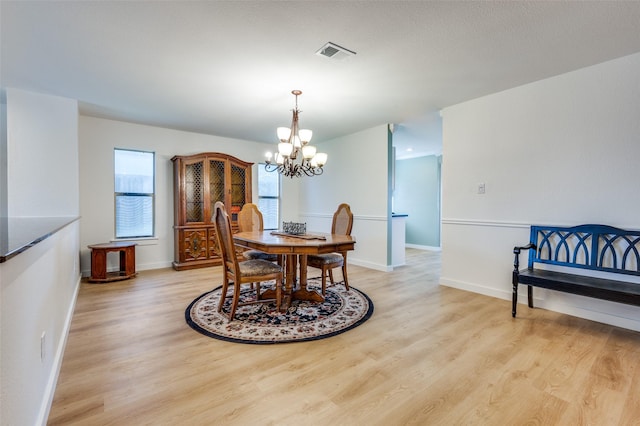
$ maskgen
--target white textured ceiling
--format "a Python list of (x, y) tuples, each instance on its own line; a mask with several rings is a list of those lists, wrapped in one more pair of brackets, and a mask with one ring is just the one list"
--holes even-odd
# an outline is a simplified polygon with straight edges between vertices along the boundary
[[(428, 152), (440, 136), (437, 113), (443, 107), (640, 51), (640, 1), (509, 1), (505, 2), (419, 1), (0, 1), (1, 35), (0, 88), (12, 87), (78, 99), (84, 114), (242, 139), (275, 143), (275, 127), (289, 124), (294, 99), (290, 91), (297, 88), (304, 92), (299, 101), (301, 126), (313, 129), (316, 142), (386, 123), (397, 123), (397, 138)], [(344, 61), (333, 61), (314, 54), (329, 40), (358, 53)]]

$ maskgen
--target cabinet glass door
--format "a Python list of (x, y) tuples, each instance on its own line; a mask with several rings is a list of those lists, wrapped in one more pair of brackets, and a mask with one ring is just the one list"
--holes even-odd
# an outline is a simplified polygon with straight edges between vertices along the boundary
[(225, 202), (225, 161), (215, 160), (210, 160), (209, 167), (209, 176), (210, 210), (212, 215), (214, 211), (214, 206), (217, 201)]
[(230, 211), (232, 220), (237, 222), (237, 216), (243, 206), (246, 202), (245, 195), (246, 188), (245, 186), (246, 168), (231, 164), (231, 206)]
[(185, 165), (185, 180), (186, 222), (204, 222), (203, 212), (204, 214), (204, 179), (203, 162), (198, 162)]

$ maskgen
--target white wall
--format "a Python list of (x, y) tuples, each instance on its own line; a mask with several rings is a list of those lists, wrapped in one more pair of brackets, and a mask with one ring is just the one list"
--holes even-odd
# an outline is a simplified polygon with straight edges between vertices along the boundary
[(411, 247), (436, 249), (440, 248), (440, 195), (441, 185), (440, 164), (441, 156), (430, 155), (402, 160), (397, 160), (395, 173), (396, 181), (393, 202), (393, 208), (395, 212), (408, 214), (406, 221), (406, 244)]
[(7, 136), (6, 107), (6, 103), (0, 102), (0, 217), (7, 217), (7, 209), (7, 156), (6, 158), (7, 150)]
[[(79, 267), (78, 256), (79, 224), (75, 222), (6, 262), (0, 264), (1, 299), (1, 352), (1, 381), (2, 385), (0, 423), (4, 425), (30, 425), (45, 424), (54, 393), (79, 284)], [(41, 362), (41, 333), (45, 333), (44, 358)]]
[[(264, 161), (264, 154), (277, 148), (275, 144), (267, 144), (226, 138), (84, 116), (79, 116), (80, 162), (81, 263), (83, 275), (90, 275), (90, 252), (86, 245), (111, 241), (114, 237), (113, 148), (123, 148), (152, 151), (156, 153), (156, 240), (138, 240), (136, 251), (136, 270), (154, 269), (171, 266), (174, 254), (173, 231), (173, 171), (170, 159), (175, 155), (185, 155), (203, 152), (223, 152), (254, 163), (253, 169), (253, 197), (257, 201), (257, 163)], [(387, 270), (386, 252), (387, 242), (387, 127), (384, 125), (342, 138), (317, 145), (318, 149), (330, 155), (323, 175), (310, 178), (282, 178), (281, 219), (287, 221), (308, 221), (308, 229), (330, 230), (332, 214), (339, 203), (344, 202), (351, 204), (355, 216), (353, 234), (357, 239), (356, 250), (348, 261), (379, 269)], [(366, 151), (366, 167), (352, 168), (353, 161), (361, 156)], [(107, 267), (111, 270), (118, 268), (115, 257)]]
[[(252, 170), (253, 186), (253, 197), (257, 202), (257, 163), (264, 160), (265, 151), (274, 150), (275, 145), (226, 138), (84, 116), (80, 116), (79, 124), (80, 154), (81, 246), (81, 262), (83, 275), (90, 275), (90, 252), (87, 245), (111, 241), (114, 237), (114, 189), (113, 152), (115, 148), (155, 151), (156, 163), (156, 216), (155, 226), (157, 240), (137, 240), (136, 255), (136, 270), (142, 270), (169, 267), (174, 259), (173, 210), (173, 163), (169, 160), (176, 155), (188, 155), (203, 152), (219, 152), (232, 155), (242, 160), (255, 163)], [(117, 269), (118, 259), (114, 257), (108, 267), (109, 271)], [(291, 202), (287, 201), (289, 210)]]
[[(10, 205), (13, 212), (21, 212), (26, 216), (53, 215), (72, 216), (80, 213), (81, 219), (15, 257), (0, 265), (2, 314), (1, 319), (1, 424), (42, 424), (46, 421), (59, 369), (80, 279), (78, 252), (82, 254), (82, 270), (87, 274), (90, 268), (88, 244), (108, 241), (113, 238), (113, 151), (115, 147), (155, 151), (156, 155), (156, 214), (157, 240), (147, 242), (136, 249), (138, 270), (170, 266), (173, 256), (173, 186), (171, 156), (210, 151), (225, 152), (244, 160), (258, 163), (273, 145), (231, 139), (82, 116), (77, 117), (77, 103), (66, 99), (16, 91), (16, 110), (8, 103), (8, 147), (8, 163), (26, 164), (24, 148), (49, 152), (49, 156), (33, 155), (29, 164), (31, 176), (22, 176), (22, 170), (14, 169), (8, 181), (8, 193), (14, 196)], [(333, 212), (340, 202), (350, 202), (355, 214), (354, 234), (357, 238), (357, 253), (349, 261), (384, 270), (387, 266), (387, 247), (388, 147), (386, 125), (322, 144), (330, 159), (321, 186), (318, 178), (283, 180), (282, 217), (287, 220), (311, 216), (320, 223), (317, 229), (329, 229)], [(19, 189), (33, 195), (44, 188), (48, 192), (45, 206), (18, 194)], [(35, 123), (49, 123), (49, 117), (55, 117), (49, 129), (36, 132), (21, 127)], [(365, 151), (368, 168), (351, 169), (351, 163)], [(44, 361), (40, 361), (40, 337), (44, 331), (47, 336)], [(51, 151), (51, 144), (67, 155), (64, 159)], [(257, 173), (254, 165), (254, 197), (257, 197)], [(300, 205), (306, 213), (300, 214)]]
[[(76, 221), (0, 265), (0, 384), (0, 425), (33, 425), (45, 423), (52, 398), (80, 278), (78, 257), (79, 225)], [(9, 169), (7, 187), (9, 197), (8, 210), (14, 215), (33, 218), (48, 216), (78, 216), (78, 176), (77, 102), (68, 99), (7, 89), (7, 158)], [(41, 336), (45, 332), (44, 356), (41, 360)]]
[(318, 151), (327, 153), (329, 158), (322, 176), (300, 178), (300, 221), (307, 223), (307, 229), (325, 232), (330, 232), (333, 214), (340, 203), (348, 203), (354, 215), (354, 223), (352, 234), (356, 239), (355, 251), (348, 254), (348, 262), (380, 270), (390, 270), (387, 252), (388, 220), (388, 140), (387, 125), (381, 125), (364, 131), (318, 144)]
[(39, 94), (16, 89), (7, 89), (7, 102), (8, 106), (7, 121), (7, 155), (9, 159), (7, 169), (8, 193), (8, 216), (15, 217), (38, 216), (62, 216), (77, 215), (79, 210), (78, 185), (78, 173), (77, 126), (78, 114), (77, 101), (59, 97)]
[[(640, 198), (638, 194), (640, 146), (640, 54), (636, 54), (460, 104), (443, 110), (443, 230), (442, 241), (443, 259), (441, 283), (506, 299), (511, 297), (512, 248), (528, 241), (529, 224), (576, 225), (586, 223), (601, 223), (625, 228), (640, 229)], [(536, 289), (537, 306), (634, 329), (640, 331), (640, 308)], [(486, 194), (477, 194), (478, 183), (486, 184)], [(511, 313), (505, 307), (505, 317)]]

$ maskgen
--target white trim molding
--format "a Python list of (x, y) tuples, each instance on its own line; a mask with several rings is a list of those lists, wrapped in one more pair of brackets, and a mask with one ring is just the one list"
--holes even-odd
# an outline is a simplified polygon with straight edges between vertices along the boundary
[(441, 247), (433, 246), (429, 246), (413, 244), (405, 244), (406, 249), (407, 248), (411, 248), (420, 250), (431, 251), (441, 251)]
[[(493, 221), (477, 219), (467, 219), (447, 218), (443, 218), (441, 222), (445, 225), (474, 226), (496, 227), (515, 228), (521, 229), (524, 228), (529, 229), (532, 225), (545, 226), (549, 226), (570, 227), (579, 225), (582, 223), (550, 222), (541, 221), (521, 222), (497, 221)], [(638, 228), (637, 224), (629, 225), (612, 224), (606, 223), (608, 225), (624, 229), (636, 229)]]
[(370, 269), (377, 270), (383, 272), (389, 272), (393, 271), (393, 266), (389, 265), (385, 265), (361, 260), (351, 258), (347, 261), (349, 265), (353, 264), (354, 265), (364, 267)]
[[(540, 289), (534, 289), (534, 309), (544, 309), (615, 326), (635, 331), (640, 331), (640, 321), (630, 318), (580, 306), (573, 302), (573, 299), (582, 299), (582, 296), (570, 295), (574, 298), (567, 300), (560, 300), (556, 297), (550, 299), (547, 295), (547, 291), (535, 292)], [(487, 296), (510, 301), (512, 300), (512, 292), (509, 290), (502, 290), (467, 282), (441, 277), (440, 280), (440, 285), (480, 294)], [(521, 285), (518, 294), (518, 313), (522, 309), (530, 309), (527, 305), (526, 285)], [(505, 305), (505, 315), (510, 316), (511, 305)], [(615, 304), (615, 302), (599, 301), (605, 304)], [(535, 296), (540, 295), (545, 297)]]
[(37, 424), (41, 425), (45, 425), (48, 418), (55, 394), (55, 391), (62, 365), (63, 357), (67, 342), (80, 287), (82, 276), (78, 275), (73, 292), (73, 297), (66, 313), (61, 335), (55, 346), (55, 352), (52, 365), (46, 385), (43, 399), (39, 410)]
[(495, 227), (520, 228), (530, 228), (531, 223), (512, 222), (498, 221), (479, 220), (473, 219), (458, 219), (448, 218), (446, 219), (442, 218), (442, 225), (480, 226)]
[[(390, 219), (386, 216), (372, 216), (358, 215), (354, 215), (354, 220), (382, 221), (386, 221)], [(333, 214), (327, 214), (305, 213), (300, 213), (300, 217), (311, 217), (329, 219), (333, 219)]]

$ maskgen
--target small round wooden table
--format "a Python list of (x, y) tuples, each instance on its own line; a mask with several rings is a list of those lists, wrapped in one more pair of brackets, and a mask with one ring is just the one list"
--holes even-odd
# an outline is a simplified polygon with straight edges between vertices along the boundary
[[(88, 247), (91, 251), (91, 276), (88, 282), (108, 282), (128, 279), (136, 276), (135, 265), (135, 249), (136, 243), (126, 242), (113, 242), (90, 245)], [(107, 272), (107, 252), (120, 252), (119, 267), (119, 271), (111, 272)]]

